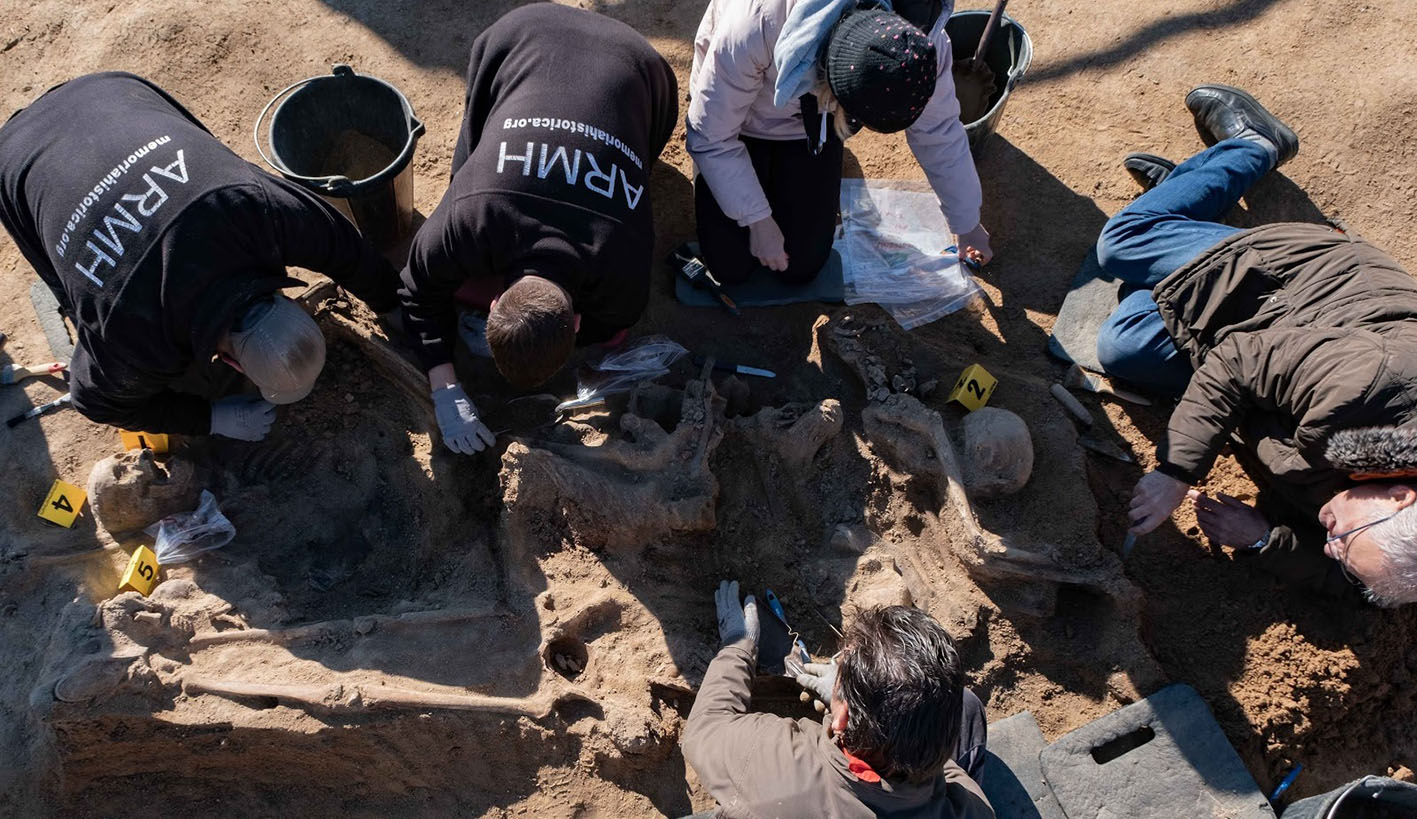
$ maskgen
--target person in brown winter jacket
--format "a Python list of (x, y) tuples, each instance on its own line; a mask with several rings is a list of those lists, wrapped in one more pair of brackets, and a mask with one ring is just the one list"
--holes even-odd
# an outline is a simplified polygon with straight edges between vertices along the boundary
[[(1138, 482), (1130, 506), (1133, 536), (1152, 532), (1189, 496), (1204, 534), (1291, 581), (1334, 594), (1350, 587), (1345, 575), (1363, 583), (1374, 601), (1391, 604), (1417, 601), (1417, 491), (1408, 486), (1404, 469), (1365, 469), (1364, 464), (1387, 461), (1383, 449), (1404, 438), (1417, 413), (1417, 285), (1395, 259), (1368, 242), (1325, 225), (1284, 223), (1243, 230), (1218, 223), (1253, 183), (1298, 153), (1298, 136), (1249, 94), (1228, 86), (1204, 85), (1185, 99), (1208, 149), (1178, 166), (1150, 154), (1130, 154), (1123, 164), (1148, 191), (1107, 222), (1097, 250), (1104, 272), (1126, 283), (1122, 302), (1105, 324), (1098, 340), (1098, 356), (1108, 373), (1180, 398), (1157, 453), (1158, 466)], [(1196, 490), (1227, 443), (1261, 489), (1258, 506)], [(1376, 428), (1360, 447), (1339, 443), (1338, 432)], [(1380, 483), (1353, 484), (1376, 476)]]
[(757, 662), (760, 623), (756, 602), (751, 594), (740, 606), (737, 583), (722, 582), (716, 596), (721, 649), (709, 666), (692, 709), (683, 740), (683, 754), (719, 805), (716, 811), (695, 817), (799, 819), (994, 819), (994, 811), (974, 780), (984, 763), (987, 726), (982, 703), (964, 687), (962, 666), (953, 640), (937, 622), (920, 610), (897, 606), (864, 610), (847, 629), (838, 658), (829, 665), (808, 665), (797, 681), (828, 706), (824, 722), (749, 712), (750, 690)]

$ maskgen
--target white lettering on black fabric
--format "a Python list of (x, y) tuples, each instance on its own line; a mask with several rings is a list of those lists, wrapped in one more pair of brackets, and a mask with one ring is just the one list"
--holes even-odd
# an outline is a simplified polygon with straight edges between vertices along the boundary
[[(142, 157), (171, 141), (170, 135), (164, 135), (136, 149), (111, 169), (91, 190), (87, 191), (67, 221), (54, 247), (55, 254), (61, 258), (66, 255), (70, 242), (70, 235), (91, 208), (98, 204), (123, 175)], [(181, 150), (174, 165), (181, 166), (183, 179), (176, 180), (186, 184), (186, 173)], [(86, 273), (90, 278), (94, 278), (91, 273)], [(167, 171), (174, 166), (169, 165)], [(110, 238), (114, 235), (110, 232)]]
[[(187, 185), (190, 179), (184, 151), (179, 149), (171, 162), (165, 165), (154, 164), (141, 177), (143, 184), (133, 192), (123, 194), (111, 205), (98, 226), (93, 228), (89, 237), (81, 239), (87, 255), (81, 251), (74, 261), (75, 268), (98, 287), (104, 287), (104, 280), (98, 275), (102, 266), (114, 268), (132, 246), (126, 233), (140, 234), (147, 225), (140, 217), (152, 217), (169, 201), (174, 185)], [(128, 168), (119, 166), (96, 187), (99, 193), (89, 192), (71, 217), (55, 250), (62, 257), (70, 242), (69, 234), (77, 226), (89, 209), (100, 204), (111, 186)], [(161, 137), (134, 151), (133, 158), (145, 156), (170, 141), (170, 137)]]

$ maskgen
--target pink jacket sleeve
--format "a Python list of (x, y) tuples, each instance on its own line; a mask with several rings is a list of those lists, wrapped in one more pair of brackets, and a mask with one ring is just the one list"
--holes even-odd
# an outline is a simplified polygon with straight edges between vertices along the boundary
[(919, 162), (940, 202), (941, 209), (952, 231), (957, 234), (966, 232), (979, 225), (982, 196), (980, 184), (960, 114), (952, 73), (952, 52), (942, 17), (932, 38), (936, 47), (939, 70), (934, 94), (919, 118), (906, 132), (907, 142)]
[(772, 65), (772, 50), (757, 3), (740, 3), (720, 20), (712, 33), (691, 88), (691, 96), (686, 121), (686, 147), (724, 214), (744, 227), (771, 216), (771, 209), (744, 145), (738, 138), (749, 111), (763, 88), (767, 69)]

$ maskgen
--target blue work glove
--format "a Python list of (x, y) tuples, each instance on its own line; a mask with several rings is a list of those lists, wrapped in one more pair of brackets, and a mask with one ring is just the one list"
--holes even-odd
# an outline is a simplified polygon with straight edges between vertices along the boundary
[(739, 600), (739, 582), (723, 580), (715, 595), (717, 611), (717, 619), (721, 642), (725, 646), (747, 639), (755, 651), (760, 635), (760, 621), (754, 596), (749, 594), (740, 607)]
[(275, 418), (276, 406), (257, 395), (238, 395), (222, 399), (213, 403), (211, 408), (210, 433), (244, 441), (260, 441), (266, 437)]
[(454, 384), (434, 390), (433, 394), (436, 418), (444, 441), (448, 448), (460, 454), (474, 454), (493, 444), (496, 438), (479, 418), (476, 408), (460, 385)]

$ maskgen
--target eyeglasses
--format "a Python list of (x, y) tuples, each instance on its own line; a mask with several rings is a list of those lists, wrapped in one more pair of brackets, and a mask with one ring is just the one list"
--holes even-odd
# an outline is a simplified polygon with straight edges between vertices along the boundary
[(1396, 516), (1397, 510), (1391, 514), (1344, 532), (1332, 535), (1326, 538), (1326, 543), (1339, 542), (1341, 546), (1339, 557), (1340, 568), (1345, 578), (1354, 585), (1363, 585), (1349, 567), (1347, 559), (1351, 544), (1350, 537), (1372, 527), (1387, 521)]

